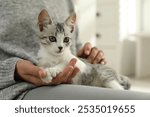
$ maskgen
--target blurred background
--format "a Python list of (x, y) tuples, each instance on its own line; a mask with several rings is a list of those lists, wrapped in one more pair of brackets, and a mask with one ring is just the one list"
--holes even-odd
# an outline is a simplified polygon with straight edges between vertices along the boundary
[(150, 61), (149, 63), (150, 57), (150, 12), (149, 14), (150, 8), (150, 0), (74, 0), (76, 7), (76, 11), (78, 16), (79, 34), (80, 39), (83, 43), (87, 42), (91, 42), (95, 46), (96, 46), (104, 51), (108, 63), (107, 65), (113, 68), (119, 73), (131, 77), (132, 86), (131, 90), (141, 91), (146, 92), (150, 92)]

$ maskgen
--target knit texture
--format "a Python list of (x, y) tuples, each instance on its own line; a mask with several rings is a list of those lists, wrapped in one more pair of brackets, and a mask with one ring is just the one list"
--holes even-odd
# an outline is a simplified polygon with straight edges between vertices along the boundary
[[(39, 47), (37, 32), (38, 27), (37, 26), (37, 19), (39, 14), (42, 9), (47, 9), (47, 10), (52, 18), (54, 23), (59, 22), (64, 22), (65, 20), (73, 10), (72, 3), (71, 5), (71, 0), (0, 0), (0, 99), (22, 99), (23, 95), (28, 91), (33, 88), (35, 88), (35, 86), (29, 83), (25, 82), (18, 82), (14, 80), (14, 77), (16, 62), (21, 59), (29, 60), (35, 64), (37, 64), (37, 60), (36, 58)], [(77, 44), (76, 40), (74, 40), (72, 48), (73, 53), (75, 53), (76, 49), (75, 43), (76, 44)], [(77, 39), (77, 32), (75, 32), (74, 38)]]

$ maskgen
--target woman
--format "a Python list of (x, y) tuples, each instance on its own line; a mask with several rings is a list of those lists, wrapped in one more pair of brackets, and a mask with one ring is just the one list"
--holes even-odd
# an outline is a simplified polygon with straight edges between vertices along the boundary
[[(69, 15), (73, 10), (73, 6), (71, 0), (20, 0), (22, 1), (16, 0), (1, 0), (0, 3), (0, 99), (108, 99), (109, 95), (111, 95), (112, 89), (107, 89), (95, 88), (82, 86), (68, 85), (57, 85), (60, 84), (64, 84), (71, 83), (71, 79), (78, 73), (79, 69), (75, 67), (76, 62), (73, 60), (70, 61), (62, 73), (60, 73), (57, 77), (53, 79), (51, 84), (59, 86), (55, 87), (51, 86), (44, 86), (45, 84), (40, 79), (46, 76), (46, 72), (42, 69), (36, 66), (37, 62), (36, 58), (39, 47), (37, 40), (36, 29), (37, 19), (39, 12), (43, 9), (47, 9), (51, 16), (54, 21), (63, 22)], [(106, 63), (103, 52), (94, 47), (92, 47), (90, 43), (86, 43), (83, 47), (81, 47), (78, 40), (77, 31), (74, 35), (75, 41), (72, 47), (73, 54), (76, 54), (76, 49), (79, 49), (78, 54), (79, 57), (83, 57), (90, 62), (95, 64), (100, 63), (104, 64)], [(121, 93), (121, 91), (114, 91), (113, 92)], [(117, 99), (120, 96), (116, 96)]]

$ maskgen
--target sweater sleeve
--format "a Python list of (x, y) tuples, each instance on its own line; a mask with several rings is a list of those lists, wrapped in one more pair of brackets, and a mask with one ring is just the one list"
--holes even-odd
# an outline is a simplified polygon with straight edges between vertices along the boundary
[(0, 89), (6, 88), (7, 87), (15, 83), (14, 76), (16, 63), (19, 59), (20, 61), (20, 58), (14, 57), (12, 58), (10, 58), (3, 61), (0, 61)]
[[(82, 44), (79, 38), (79, 32), (78, 23), (77, 23), (76, 27), (75, 30), (76, 28), (75, 32), (75, 36), (76, 42), (75, 41), (76, 51), (82, 47)], [(75, 12), (76, 12), (75, 5), (75, 1), (73, 0), (68, 0), (67, 2), (69, 7), (69, 11), (70, 13)]]

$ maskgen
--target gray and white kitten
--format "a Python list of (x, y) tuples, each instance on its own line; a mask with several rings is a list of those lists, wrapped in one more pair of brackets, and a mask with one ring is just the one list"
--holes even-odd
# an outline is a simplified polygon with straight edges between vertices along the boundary
[(39, 34), (40, 49), (38, 53), (38, 58), (39, 62), (38, 66), (43, 67), (44, 67), (47, 72), (47, 77), (42, 79), (45, 83), (49, 84), (51, 82), (52, 78), (56, 77), (56, 75), (60, 73), (69, 62), (72, 58), (76, 58), (77, 60), (76, 66), (80, 69), (80, 72), (73, 79), (73, 84), (87, 85), (94, 86), (110, 88), (117, 89), (129, 89), (130, 85), (129, 81), (127, 77), (120, 76), (112, 69), (104, 65), (98, 64), (91, 64), (87, 62), (78, 58), (71, 53), (70, 47), (72, 43), (72, 35), (73, 33), (76, 20), (76, 14), (74, 13), (69, 16), (64, 23), (60, 23), (54, 24), (47, 11), (43, 9), (40, 13), (38, 18)]

